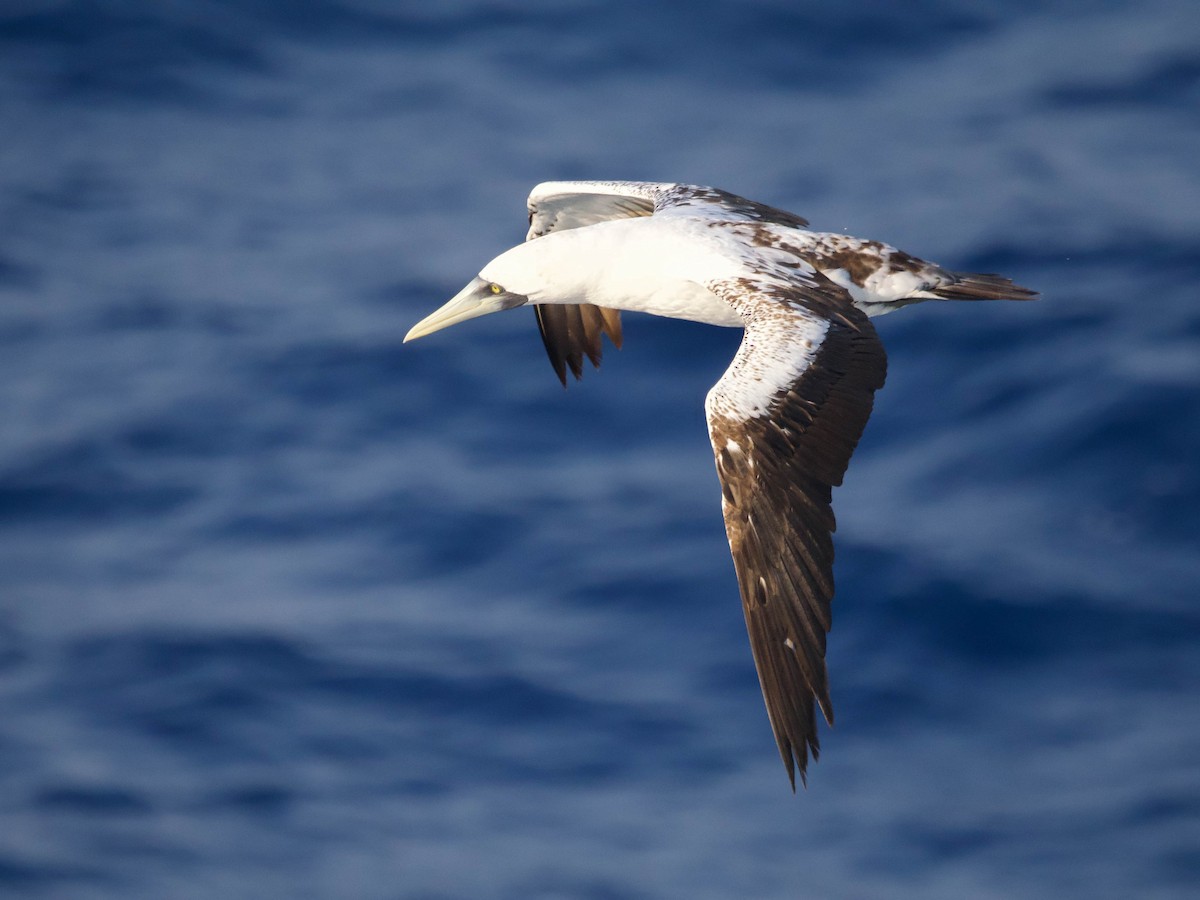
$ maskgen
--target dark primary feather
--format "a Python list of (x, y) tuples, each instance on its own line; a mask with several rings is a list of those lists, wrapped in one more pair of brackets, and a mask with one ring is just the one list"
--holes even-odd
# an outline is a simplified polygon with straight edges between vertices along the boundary
[(619, 311), (587, 304), (577, 305), (555, 305), (543, 304), (533, 306), (546, 352), (559, 379), (565, 387), (567, 383), (566, 374), (568, 368), (577, 380), (583, 375), (583, 359), (585, 355), (597, 369), (602, 359), (602, 335), (606, 335), (618, 350), (623, 343)]

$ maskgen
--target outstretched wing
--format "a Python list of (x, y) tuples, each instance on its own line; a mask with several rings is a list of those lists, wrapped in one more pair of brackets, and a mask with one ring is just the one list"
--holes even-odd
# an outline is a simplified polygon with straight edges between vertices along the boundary
[[(669, 183), (568, 181), (543, 183), (536, 186), (528, 198), (529, 222), (528, 241), (553, 231), (584, 227), (608, 220), (655, 215), (685, 215), (721, 221), (750, 221), (769, 222), (801, 228), (808, 224), (802, 217), (713, 188)], [(584, 356), (598, 368), (602, 353), (602, 335), (606, 335), (618, 349), (622, 341), (619, 311), (587, 305), (553, 305), (535, 306), (539, 329), (551, 363), (565, 387), (568, 367), (576, 379), (582, 378)]]
[(799, 271), (783, 282), (772, 279), (743, 279), (708, 286), (746, 314), (748, 322), (739, 352), (706, 399), (706, 412), (722, 490), (722, 506), (757, 671), (775, 737), (794, 789), (796, 766), (803, 781), (810, 751), (815, 760), (819, 752), (815, 707), (818, 703), (830, 724), (833, 720), (825, 661), (826, 637), (831, 621), (834, 516), (831, 507), (831, 488), (839, 484), (872, 409), (874, 392), (884, 385), (886, 354), (866, 316), (854, 307), (848, 294), (815, 271)]

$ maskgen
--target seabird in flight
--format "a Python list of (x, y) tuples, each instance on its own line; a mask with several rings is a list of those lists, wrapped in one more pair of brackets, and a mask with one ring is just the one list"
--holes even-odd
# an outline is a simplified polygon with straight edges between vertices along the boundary
[(529, 226), (526, 242), (494, 258), (457, 296), (409, 330), (405, 342), (469, 319), (505, 309), (532, 305), (551, 364), (565, 386), (567, 369), (580, 379), (585, 355), (598, 368), (602, 335), (621, 346), (620, 309), (745, 329), (742, 342), (728, 369), (707, 395), (705, 408), (722, 494), (722, 508), (755, 662), (772, 729), (794, 790), (796, 768), (804, 781), (809, 753), (815, 760), (819, 751), (815, 706), (833, 723), (825, 657), (834, 588), (831, 489), (840, 483), (885, 378), (886, 355), (869, 318), (921, 300), (1028, 300), (1038, 295), (998, 275), (953, 272), (882, 243), (809, 230), (804, 218), (716, 189), (689, 185), (628, 182), (546, 182), (534, 188), (528, 200)]

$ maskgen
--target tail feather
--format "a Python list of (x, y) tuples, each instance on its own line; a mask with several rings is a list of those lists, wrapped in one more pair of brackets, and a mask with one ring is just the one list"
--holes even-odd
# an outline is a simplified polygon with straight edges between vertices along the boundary
[(952, 280), (944, 284), (929, 288), (928, 293), (939, 299), (954, 300), (1032, 300), (1039, 296), (1038, 292), (1014, 284), (1010, 279), (994, 274), (962, 273), (952, 273)]

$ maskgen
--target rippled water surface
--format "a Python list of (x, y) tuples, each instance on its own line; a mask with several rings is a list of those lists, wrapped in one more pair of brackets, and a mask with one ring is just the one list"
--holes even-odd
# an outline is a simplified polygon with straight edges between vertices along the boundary
[[(1200, 186), (1200, 10), (1186, 0), (1096, 4), (932, 1), (913, 4), (542, 2), (14, 2), (0, 8), (0, 889), (2, 897), (667, 898), (1193, 897), (1200, 885)], [(879, 320), (890, 376), (837, 502), (839, 591), (828, 657), (838, 717), (804, 791), (789, 793), (758, 692), (722, 526), (701, 401), (737, 346), (735, 331), (627, 316), (625, 349), (565, 393), (557, 384), (527, 311), (489, 317), (403, 347), (402, 334), (524, 233), (527, 189), (545, 178), (622, 178), (709, 183), (804, 214), (819, 228), (880, 238), (958, 269), (1000, 271), (1044, 293), (1039, 304), (925, 304)]]

